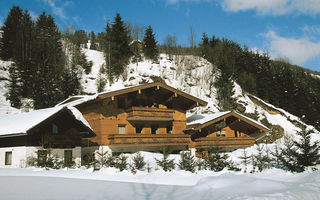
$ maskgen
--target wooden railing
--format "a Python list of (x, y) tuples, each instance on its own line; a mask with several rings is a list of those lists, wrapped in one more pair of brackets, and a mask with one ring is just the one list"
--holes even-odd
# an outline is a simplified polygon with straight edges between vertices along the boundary
[(117, 134), (113, 134), (108, 137), (110, 147), (111, 146), (161, 146), (182, 145), (188, 145), (190, 142), (190, 136), (182, 134), (127, 134), (121, 135)]
[(127, 120), (139, 120), (143, 121), (143, 120), (147, 121), (151, 120), (164, 121), (168, 121), (173, 120), (173, 116), (174, 110), (161, 108), (154, 108), (136, 107), (131, 107), (131, 108), (127, 110), (128, 115)]
[(237, 148), (246, 147), (254, 145), (254, 143), (255, 139), (250, 137), (239, 137), (235, 138), (221, 137), (203, 137), (205, 138), (201, 138), (195, 139), (194, 143), (196, 148), (209, 148), (213, 147), (226, 148)]

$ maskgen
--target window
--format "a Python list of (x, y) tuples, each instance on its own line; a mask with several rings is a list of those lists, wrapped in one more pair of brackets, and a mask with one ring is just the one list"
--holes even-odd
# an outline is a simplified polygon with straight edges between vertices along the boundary
[(5, 165), (12, 165), (12, 151), (8, 152), (5, 152)]
[(167, 132), (168, 134), (172, 134), (172, 125), (168, 125), (167, 128)]
[(217, 131), (216, 134), (217, 137), (220, 137), (221, 135), (221, 131)]
[(53, 134), (57, 134), (58, 132), (58, 126), (56, 124), (52, 124), (52, 132)]
[(152, 125), (151, 128), (151, 134), (158, 134), (158, 126), (156, 125)]
[(238, 131), (234, 130), (234, 133), (235, 137), (238, 137)]
[(64, 159), (65, 165), (69, 165), (72, 164), (72, 150), (64, 150)]
[(47, 156), (48, 154), (47, 150), (38, 150), (37, 154), (38, 158), (37, 160), (38, 166), (44, 166), (47, 160)]
[(118, 134), (125, 134), (126, 132), (125, 125), (118, 125)]
[(137, 133), (141, 134), (143, 129), (143, 125), (137, 125), (136, 128), (136, 133)]
[(224, 130), (221, 131), (221, 136), (224, 137), (226, 136), (226, 131)]

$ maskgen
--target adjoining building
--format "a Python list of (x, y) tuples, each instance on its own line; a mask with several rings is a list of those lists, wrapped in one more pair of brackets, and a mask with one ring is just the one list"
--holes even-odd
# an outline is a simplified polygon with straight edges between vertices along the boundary
[(230, 150), (247, 147), (254, 145), (255, 141), (258, 140), (265, 135), (265, 133), (270, 131), (270, 129), (259, 122), (236, 112), (230, 111), (220, 112), (214, 114), (204, 115), (196, 115), (192, 116), (187, 119), (187, 128), (184, 132), (190, 135), (192, 140), (190, 146), (195, 148), (199, 150), (202, 149), (209, 149), (215, 147)]
[(72, 107), (59, 107), (42, 109), (24, 113), (5, 115), (0, 117), (0, 167), (26, 167), (27, 161), (30, 158), (40, 159), (48, 155), (48, 151), (66, 163), (74, 163), (77, 165), (81, 165), (81, 143), (83, 138), (93, 137), (96, 135), (88, 123), (77, 109)]

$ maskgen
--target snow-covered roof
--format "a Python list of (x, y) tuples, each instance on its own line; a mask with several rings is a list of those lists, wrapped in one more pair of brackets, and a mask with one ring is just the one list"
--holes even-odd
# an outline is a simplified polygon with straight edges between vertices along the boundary
[(205, 123), (218, 118), (229, 113), (231, 113), (231, 111), (226, 111), (224, 112), (219, 112), (212, 114), (205, 114), (197, 115), (193, 115), (187, 118), (187, 125), (204, 124), (205, 124)]
[(140, 85), (131, 86), (125, 87), (115, 87), (110, 89), (112, 90), (102, 92), (94, 95), (90, 95), (72, 96), (58, 104), (56, 105), (58, 106), (65, 105), (76, 106), (89, 101), (97, 99), (101, 99), (124, 94), (153, 87), (160, 87), (173, 92), (184, 97), (185, 98), (193, 101), (198, 103), (199, 105), (203, 106), (207, 105), (207, 102), (203, 100), (191, 95), (179, 90), (172, 87), (161, 82), (154, 82), (152, 83), (148, 83)]
[(203, 125), (209, 122), (217, 119), (226, 115), (231, 114), (240, 116), (245, 119), (267, 130), (271, 130), (270, 129), (261, 123), (246, 116), (236, 112), (232, 111), (227, 111), (223, 112), (219, 112), (212, 114), (193, 115), (187, 118), (187, 126), (198, 125)]
[(78, 120), (82, 122), (82, 124), (86, 126), (92, 130), (89, 124), (84, 118), (80, 112), (75, 108), (70, 106), (66, 107), (62, 106), (58, 106), (56, 107), (37, 110), (36, 110), (29, 112), (22, 113), (16, 114), (10, 114), (4, 115), (0, 117), (0, 136), (9, 135), (20, 135), (27, 134), (28, 131), (36, 126), (40, 123), (52, 116), (60, 111), (64, 109), (67, 109), (71, 111), (71, 112), (77, 121)]

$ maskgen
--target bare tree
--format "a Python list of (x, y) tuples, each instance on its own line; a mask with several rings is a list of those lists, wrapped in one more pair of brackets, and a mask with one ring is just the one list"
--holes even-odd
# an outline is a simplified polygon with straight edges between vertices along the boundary
[(192, 25), (190, 25), (189, 32), (190, 30), (189, 35), (189, 37), (190, 47), (193, 48), (196, 46), (196, 42), (195, 33)]

